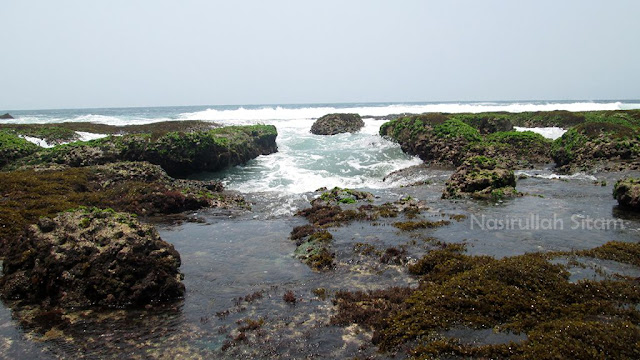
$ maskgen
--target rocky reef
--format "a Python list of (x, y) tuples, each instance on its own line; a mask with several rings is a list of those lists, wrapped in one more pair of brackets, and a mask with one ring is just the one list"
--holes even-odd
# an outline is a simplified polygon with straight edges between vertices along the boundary
[(559, 171), (567, 173), (591, 169), (599, 162), (608, 161), (626, 162), (631, 168), (638, 167), (637, 159), (640, 154), (640, 131), (637, 127), (630, 124), (607, 122), (588, 122), (576, 126), (572, 128), (554, 143), (552, 155)]
[(365, 125), (359, 114), (352, 114), (336, 113), (334, 114), (327, 114), (315, 121), (311, 128), (311, 133), (318, 135), (332, 135), (349, 132), (357, 132)]
[(10, 119), (14, 119), (14, 117), (8, 113), (7, 113), (0, 115), (0, 119), (5, 120)]
[[(563, 111), (510, 113), (450, 114), (432, 113), (401, 117), (386, 123), (380, 129), (380, 134), (399, 143), (405, 152), (419, 156), (425, 163), (449, 166), (459, 166), (468, 158), (479, 155), (498, 158), (510, 167), (526, 168), (541, 164), (555, 163), (559, 171), (567, 173), (597, 169), (636, 169), (640, 167), (638, 163), (640, 134), (640, 111), (636, 110), (616, 111), (573, 112)], [(532, 132), (512, 132), (513, 126), (536, 127), (560, 127), (568, 130), (561, 138), (552, 141)]]
[(275, 141), (277, 134), (275, 127), (266, 125), (255, 125), (253, 126), (232, 126), (203, 131), (183, 132), (169, 132), (161, 134), (146, 133), (115, 136), (84, 142), (77, 142), (61, 145), (48, 149), (43, 149), (15, 163), (13, 167), (28, 165), (57, 164), (75, 167), (106, 164), (121, 161), (145, 161), (161, 166), (170, 176), (179, 177), (202, 171), (216, 171), (232, 166), (244, 163), (260, 155), (266, 155), (278, 151)]
[(66, 308), (85, 307), (94, 305), (115, 307), (140, 306), (172, 300), (181, 297), (185, 291), (178, 269), (180, 265), (180, 256), (171, 245), (163, 241), (152, 226), (141, 224), (133, 215), (94, 208), (84, 208), (62, 213), (52, 219), (44, 217), (29, 227), (22, 241), (12, 242), (3, 265), (3, 275), (0, 279), (0, 293), (3, 299), (43, 305), (47, 307), (56, 306)]
[(499, 157), (513, 166), (530, 167), (536, 164), (545, 164), (551, 162), (550, 151), (552, 141), (532, 132), (499, 131), (491, 132), (495, 130), (505, 130), (514, 128), (506, 118), (495, 119), (479, 113), (478, 117), (469, 117), (465, 114), (451, 115), (434, 113), (402, 118), (383, 124), (380, 130), (380, 134), (398, 142), (405, 152), (418, 156), (426, 163), (435, 165), (452, 166), (460, 166), (466, 158), (481, 155), (491, 157)]
[(613, 196), (618, 202), (619, 205), (624, 208), (629, 209), (636, 211), (640, 211), (640, 179), (636, 178), (626, 178), (618, 181), (614, 184)]
[(515, 189), (516, 183), (514, 172), (499, 164), (496, 160), (482, 156), (476, 156), (468, 159), (459, 167), (446, 183), (442, 196), (443, 199), (456, 198), (494, 199), (495, 200), (519, 195)]

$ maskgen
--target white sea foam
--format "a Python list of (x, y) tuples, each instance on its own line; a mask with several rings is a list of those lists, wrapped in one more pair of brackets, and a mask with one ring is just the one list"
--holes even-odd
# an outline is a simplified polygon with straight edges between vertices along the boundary
[(557, 127), (540, 127), (532, 128), (518, 127), (514, 127), (514, 130), (522, 132), (527, 131), (531, 131), (539, 134), (548, 139), (555, 140), (563, 135), (567, 130)]
[[(371, 116), (382, 116), (391, 114), (408, 113), (440, 112), (451, 113), (471, 113), (503, 111), (508, 112), (547, 111), (557, 110), (578, 111), (613, 110), (623, 109), (623, 103), (619, 102), (600, 103), (592, 102), (557, 103), (533, 103), (523, 102), (521, 103), (457, 103), (423, 104), (396, 104), (384, 106), (365, 105), (361, 106), (345, 107), (321, 106), (304, 107), (268, 106), (253, 108), (240, 107), (236, 109), (227, 109), (223, 110), (211, 108), (201, 111), (180, 114), (179, 119), (209, 120), (218, 122), (249, 123), (254, 123), (258, 121), (279, 120), (305, 120), (316, 119), (324, 115), (337, 112), (346, 113), (357, 113), (364, 117)], [(632, 108), (640, 107), (638, 103), (636, 107), (632, 104)]]
[[(103, 138), (109, 136), (105, 134), (97, 134), (93, 133), (76, 131), (79, 139), (75, 141), (88, 141)], [(50, 148), (56, 145), (54, 144), (50, 144), (46, 141), (42, 139), (37, 138), (28, 136), (20, 135), (20, 137), (26, 140), (44, 148)], [(59, 144), (65, 144), (70, 142), (64, 142)]]
[(97, 134), (93, 133), (76, 131), (76, 133), (79, 137), (78, 141), (88, 141), (103, 138), (108, 136), (110, 135), (102, 134)]
[(39, 146), (45, 148), (49, 148), (54, 146), (49, 144), (45, 141), (45, 140), (33, 137), (20, 135), (20, 137), (26, 140)]
[(556, 174), (547, 170), (522, 170), (520, 171), (515, 171), (515, 176), (523, 175), (529, 177), (539, 178), (546, 179), (552, 179), (575, 180), (579, 180), (596, 181), (597, 179), (595, 176), (581, 172), (576, 173), (571, 175), (566, 175)]

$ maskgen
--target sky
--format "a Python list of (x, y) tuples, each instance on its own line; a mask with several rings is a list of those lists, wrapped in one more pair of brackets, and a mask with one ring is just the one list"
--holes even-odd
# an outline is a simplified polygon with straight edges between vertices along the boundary
[(0, 5), (0, 110), (149, 106), (371, 102), (527, 100), (587, 100), (640, 99), (640, 0), (435, 1), (421, 0), (382, 1), (378, 0), (339, 1), (227, 0), (115, 0), (69, 1), (1, 0)]

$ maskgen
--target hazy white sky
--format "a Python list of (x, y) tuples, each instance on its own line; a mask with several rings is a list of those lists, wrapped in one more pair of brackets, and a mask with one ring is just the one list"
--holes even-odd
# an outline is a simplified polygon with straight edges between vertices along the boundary
[(409, 0), (314, 1), (96, 0), (64, 1), (0, 0), (0, 110), (57, 108), (238, 104), (404, 101), (620, 99), (640, 99), (640, 0), (431, 1)]

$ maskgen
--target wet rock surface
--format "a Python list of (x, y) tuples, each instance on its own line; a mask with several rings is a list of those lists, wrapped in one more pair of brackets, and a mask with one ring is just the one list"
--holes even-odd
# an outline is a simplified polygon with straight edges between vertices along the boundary
[(446, 199), (451, 198), (462, 198), (466, 197), (480, 199), (501, 199), (505, 197), (517, 196), (515, 175), (513, 171), (506, 168), (494, 159), (478, 156), (466, 160), (456, 171), (447, 182), (442, 198)]
[(591, 169), (599, 162), (613, 161), (624, 162), (628, 168), (637, 168), (640, 154), (640, 132), (637, 127), (626, 124), (603, 122), (591, 122), (578, 125), (571, 129), (554, 143), (552, 155), (560, 172), (569, 173)]
[(0, 256), (4, 255), (4, 248), (9, 244), (18, 240), (26, 227), (37, 222), (40, 217), (55, 217), (57, 213), (82, 206), (109, 208), (146, 217), (161, 217), (170, 214), (178, 215), (186, 211), (207, 208), (231, 208), (244, 209), (248, 207), (243, 197), (237, 193), (224, 191), (222, 184), (216, 181), (201, 181), (170, 178), (160, 166), (144, 162), (118, 162), (109, 164), (76, 168), (60, 165), (36, 167), (26, 170), (7, 172), (0, 172), (0, 192), (3, 196), (0, 202)]
[(337, 113), (335, 114), (330, 114), (323, 116), (314, 122), (311, 128), (311, 133), (318, 135), (333, 135), (350, 132), (357, 132), (365, 125), (359, 114), (347, 114)]
[(5, 120), (10, 119), (14, 119), (14, 117), (8, 113), (7, 113), (0, 115), (0, 119)]
[[(617, 111), (572, 112), (562, 111), (511, 113), (450, 114), (434, 113), (400, 117), (381, 125), (380, 134), (399, 143), (405, 152), (418, 156), (427, 164), (458, 166), (467, 158), (478, 155), (504, 159), (511, 168), (529, 168), (539, 165), (555, 162), (559, 172), (572, 173), (583, 171), (616, 171), (640, 168), (640, 145), (639, 141), (640, 111), (634, 110)], [(531, 127), (558, 127), (569, 130), (560, 138), (552, 141), (532, 132), (514, 132), (512, 126)]]
[(640, 178), (625, 178), (627, 179), (622, 179), (616, 182), (613, 193), (614, 198), (617, 200), (619, 205), (624, 208), (636, 211), (640, 211)]
[(132, 215), (94, 208), (65, 212), (54, 218), (44, 218), (29, 228), (24, 240), (11, 245), (3, 267), (3, 276), (0, 281), (2, 299), (65, 308), (95, 306), (95, 305), (113, 307), (141, 306), (174, 300), (184, 295), (184, 289), (179, 270), (180, 256), (172, 245), (162, 240), (155, 229), (149, 225), (142, 224)]

